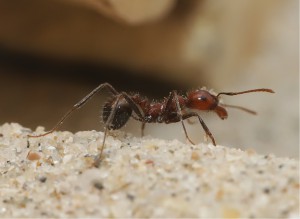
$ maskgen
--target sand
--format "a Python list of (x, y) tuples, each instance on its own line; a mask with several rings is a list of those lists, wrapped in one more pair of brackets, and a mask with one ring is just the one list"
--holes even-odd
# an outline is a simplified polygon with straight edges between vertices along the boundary
[[(261, 155), (250, 149), (245, 151), (208, 143), (194, 145), (182, 143), (177, 140), (169, 141), (154, 139), (149, 136), (138, 138), (133, 137), (127, 133), (116, 131), (112, 132), (107, 139), (104, 151), (104, 157), (99, 168), (93, 166), (94, 159), (102, 142), (103, 133), (95, 131), (84, 131), (75, 133), (67, 132), (55, 132), (42, 138), (27, 138), (33, 132), (17, 123), (0, 125), (0, 217), (127, 217), (201, 217), (235, 218), (242, 217), (253, 218), (270, 217), (299, 218), (299, 161), (295, 159), (277, 157), (271, 154), (267, 155)], [(36, 133), (41, 133), (45, 130), (39, 126)]]

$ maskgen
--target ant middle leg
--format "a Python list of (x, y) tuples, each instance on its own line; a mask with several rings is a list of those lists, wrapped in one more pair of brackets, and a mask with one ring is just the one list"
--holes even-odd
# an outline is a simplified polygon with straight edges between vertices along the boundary
[(162, 120), (167, 120), (169, 114), (170, 115), (172, 113), (174, 105), (174, 100), (177, 112), (178, 119), (181, 123), (187, 140), (192, 144), (194, 145), (195, 144), (189, 137), (187, 133), (187, 131), (183, 120), (184, 120), (181, 107), (180, 106), (178, 97), (177, 92), (176, 90), (173, 90), (170, 94), (167, 100), (165, 109), (161, 116)]

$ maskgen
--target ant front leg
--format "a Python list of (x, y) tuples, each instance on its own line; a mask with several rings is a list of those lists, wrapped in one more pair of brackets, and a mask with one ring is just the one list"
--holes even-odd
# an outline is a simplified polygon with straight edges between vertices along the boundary
[(216, 143), (214, 138), (212, 134), (200, 116), (195, 112), (191, 112), (184, 114), (182, 118), (184, 119), (188, 119), (192, 117), (198, 117), (200, 123), (206, 134), (207, 135), (209, 136), (214, 146), (216, 146)]

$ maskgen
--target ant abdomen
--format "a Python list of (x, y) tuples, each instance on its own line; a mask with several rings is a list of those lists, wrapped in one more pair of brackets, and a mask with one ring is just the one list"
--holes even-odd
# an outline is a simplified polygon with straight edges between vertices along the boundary
[[(106, 102), (103, 108), (102, 116), (104, 123), (108, 124), (108, 129), (112, 130), (116, 130), (122, 128), (127, 122), (131, 116), (132, 114), (132, 109), (130, 105), (124, 98), (116, 99)], [(107, 121), (110, 120), (112, 121)]]

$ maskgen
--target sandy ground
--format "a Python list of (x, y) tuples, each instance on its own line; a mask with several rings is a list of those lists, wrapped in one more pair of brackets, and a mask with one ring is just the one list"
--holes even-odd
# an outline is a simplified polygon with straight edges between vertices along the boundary
[[(93, 167), (94, 158), (102, 141), (103, 133), (94, 131), (79, 132), (74, 134), (69, 132), (57, 132), (41, 138), (30, 138), (26, 137), (32, 131), (17, 124), (5, 124), (0, 127), (0, 217), (138, 217), (197, 217), (206, 218), (211, 217), (226, 218), (230, 217), (265, 218), (299, 218), (299, 160), (278, 157), (271, 155), (261, 155), (252, 150), (247, 151), (209, 144), (187, 145), (176, 140), (166, 141), (148, 137), (140, 138), (135, 138), (123, 132), (113, 132), (107, 139), (104, 151), (104, 158), (99, 168)], [(40, 133), (44, 130), (40, 126), (36, 131)]]

